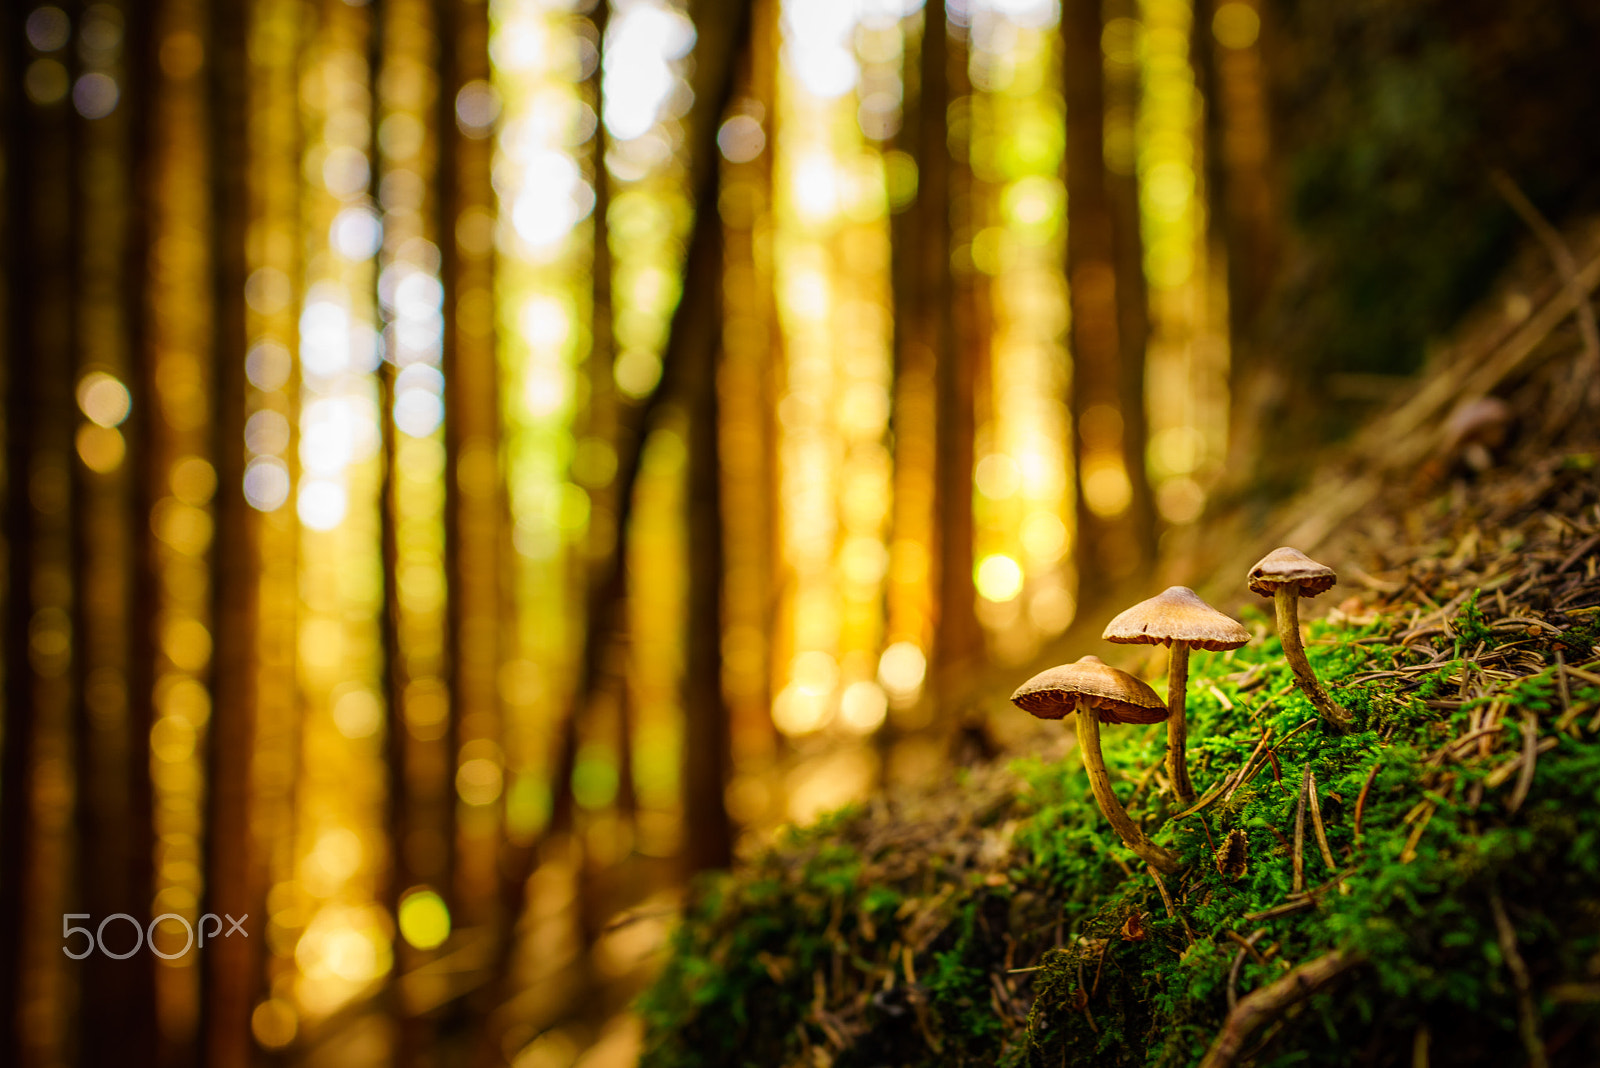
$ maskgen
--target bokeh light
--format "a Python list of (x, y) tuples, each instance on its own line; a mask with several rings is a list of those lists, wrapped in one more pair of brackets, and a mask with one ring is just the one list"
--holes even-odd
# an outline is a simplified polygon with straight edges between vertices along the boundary
[(449, 909), (437, 892), (428, 888), (413, 888), (402, 896), (399, 908), (398, 924), (401, 935), (413, 946), (422, 950), (430, 950), (442, 945), (449, 936), (451, 929), (451, 919)]

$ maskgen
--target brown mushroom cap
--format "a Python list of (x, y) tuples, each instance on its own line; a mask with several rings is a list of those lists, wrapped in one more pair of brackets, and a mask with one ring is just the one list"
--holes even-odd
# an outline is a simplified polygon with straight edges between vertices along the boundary
[(1514, 417), (1510, 405), (1502, 399), (1494, 396), (1485, 396), (1462, 402), (1452, 413), (1446, 422), (1444, 429), (1446, 451), (1452, 452), (1469, 443), (1476, 442), (1491, 448), (1497, 448), (1504, 443)]
[(1162, 593), (1139, 603), (1116, 616), (1107, 626), (1102, 637), (1114, 643), (1170, 645), (1174, 641), (1186, 642), (1192, 647), (1212, 651), (1218, 651), (1238, 648), (1249, 642), (1250, 634), (1240, 623), (1213, 608), (1188, 587), (1172, 586)]
[(1013, 703), (1038, 718), (1056, 720), (1074, 711), (1080, 699), (1093, 710), (1100, 723), (1154, 723), (1165, 719), (1169, 713), (1166, 704), (1151, 687), (1132, 675), (1106, 664), (1097, 657), (1089, 655), (1076, 662), (1047, 669), (1024, 683), (1010, 698)]
[(1249, 572), (1248, 583), (1251, 591), (1263, 597), (1271, 597), (1280, 586), (1296, 585), (1301, 597), (1311, 597), (1327, 591), (1337, 582), (1337, 575), (1332, 569), (1308, 557), (1295, 548), (1281, 547), (1274, 550), (1256, 564)]

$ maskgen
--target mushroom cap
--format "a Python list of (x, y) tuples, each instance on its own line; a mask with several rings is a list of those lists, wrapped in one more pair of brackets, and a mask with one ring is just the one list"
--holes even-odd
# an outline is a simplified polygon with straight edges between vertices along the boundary
[(1172, 586), (1162, 593), (1139, 603), (1116, 616), (1106, 627), (1102, 637), (1114, 643), (1170, 645), (1173, 641), (1184, 642), (1195, 648), (1216, 651), (1238, 648), (1249, 642), (1250, 634), (1240, 623), (1213, 608), (1187, 586)]
[(1311, 597), (1327, 591), (1336, 583), (1337, 577), (1333, 569), (1310, 558), (1298, 550), (1290, 547), (1279, 547), (1260, 560), (1249, 572), (1248, 584), (1251, 591), (1263, 597), (1271, 597), (1280, 586), (1297, 586), (1301, 597)]
[(1469, 443), (1476, 442), (1492, 448), (1497, 448), (1504, 443), (1514, 417), (1510, 405), (1499, 397), (1485, 396), (1462, 402), (1447, 419), (1444, 429), (1446, 451), (1452, 452)]
[(1168, 718), (1167, 705), (1150, 686), (1128, 673), (1106, 664), (1097, 657), (1089, 655), (1076, 662), (1047, 669), (1025, 682), (1011, 697), (1013, 703), (1038, 718), (1055, 720), (1075, 711), (1079, 700), (1092, 709), (1100, 723), (1154, 723)]

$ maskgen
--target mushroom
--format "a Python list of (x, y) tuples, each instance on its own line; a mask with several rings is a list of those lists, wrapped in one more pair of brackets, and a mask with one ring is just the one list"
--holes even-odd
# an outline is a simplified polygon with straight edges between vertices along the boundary
[(1176, 872), (1181, 864), (1175, 855), (1151, 842), (1134, 823), (1113, 793), (1100, 746), (1099, 723), (1155, 723), (1167, 717), (1166, 707), (1154, 690), (1140, 680), (1089, 655), (1076, 662), (1048, 669), (1027, 681), (1010, 697), (1013, 703), (1038, 718), (1055, 720), (1077, 711), (1076, 729), (1079, 747), (1097, 804), (1125, 844), (1150, 865), (1166, 873)]
[(1300, 687), (1325, 721), (1340, 731), (1348, 731), (1352, 722), (1350, 714), (1331, 699), (1318, 681), (1310, 666), (1300, 637), (1297, 604), (1299, 598), (1316, 596), (1330, 589), (1338, 579), (1333, 570), (1291, 547), (1281, 547), (1273, 550), (1249, 571), (1248, 582), (1251, 592), (1274, 599), (1277, 628), (1285, 656)]
[(1481, 473), (1493, 466), (1495, 453), (1505, 444), (1514, 417), (1510, 405), (1499, 397), (1485, 396), (1463, 402), (1452, 413), (1445, 423), (1443, 453), (1448, 465), (1458, 458), (1474, 471)]
[(1210, 606), (1188, 587), (1175, 586), (1122, 612), (1109, 623), (1101, 637), (1114, 643), (1170, 645), (1167, 730), (1168, 734), (1167, 769), (1177, 799), (1184, 806), (1193, 802), (1195, 794), (1186, 765), (1186, 690), (1190, 647), (1213, 651), (1236, 649), (1248, 642), (1250, 634), (1241, 624)]

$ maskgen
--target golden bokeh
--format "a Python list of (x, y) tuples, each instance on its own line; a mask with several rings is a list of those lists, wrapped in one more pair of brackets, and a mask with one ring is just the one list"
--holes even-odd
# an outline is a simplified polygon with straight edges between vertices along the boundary
[[(249, 914), (249, 938), (152, 964), (145, 987), (150, 1048), (231, 1064), (262, 1050), (289, 1063), (383, 1063), (397, 1040), (442, 1050), (460, 1010), (482, 1025), (485, 1057), (569, 1066), (588, 1040), (622, 1050), (637, 1032), (592, 1015), (654, 967), (671, 908), (690, 874), (890, 783), (936, 774), (978, 674), (1049, 650), (1080, 612), (1080, 523), (1134, 517), (1142, 484), (1168, 527), (1199, 519), (1221, 472), (1228, 418), (1226, 281), (1208, 253), (1205, 118), (1192, 53), (1207, 38), (1248, 64), (1262, 29), (1255, 4), (1225, 3), (1199, 28), (1188, 0), (1123, 4), (1089, 50), (1104, 64), (1106, 177), (1130, 183), (1143, 260), (1069, 276), (1063, 30), (1048, 0), (949, 3), (947, 25), (926, 25), (923, 4), (758, 0), (743, 21), (700, 0), (260, 1), (115, 1), (29, 12), (14, 107), (41, 135), (38, 157), (12, 152), (5, 180), (66, 168), (36, 226), (66, 251), (14, 288), (37, 295), (38, 370), (2, 383), (9, 417), (41, 397), (24, 470), (5, 472), (37, 533), (25, 631), (4, 668), (25, 673), (41, 709), (29, 759), (35, 901), (86, 894), (126, 915), (163, 916), (162, 943), (223, 908)], [(1092, 353), (1074, 351), (1073, 319), (1089, 291), (1126, 284), (1130, 269), (1149, 290), (1145, 401), (1073, 400)], [(64, 1020), (91, 1017), (96, 987), (30, 914), (25, 1008), (45, 1064), (65, 1059)], [(96, 887), (95, 819), (123, 833), (137, 859)]]

